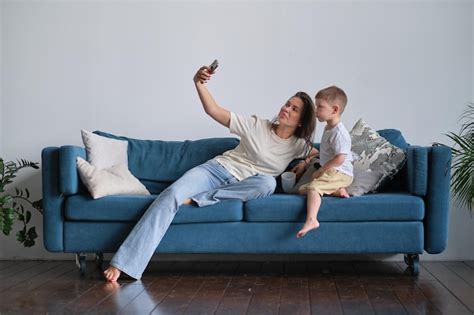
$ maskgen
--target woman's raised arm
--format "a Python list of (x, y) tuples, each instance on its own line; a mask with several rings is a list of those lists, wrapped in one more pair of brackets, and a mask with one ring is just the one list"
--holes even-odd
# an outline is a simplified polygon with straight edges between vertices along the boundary
[(195, 84), (197, 91), (205, 112), (215, 120), (226, 127), (230, 127), (230, 112), (226, 109), (218, 105), (208, 90), (205, 84), (211, 77), (211, 73), (212, 74), (207, 66), (203, 66), (195, 73), (193, 80)]

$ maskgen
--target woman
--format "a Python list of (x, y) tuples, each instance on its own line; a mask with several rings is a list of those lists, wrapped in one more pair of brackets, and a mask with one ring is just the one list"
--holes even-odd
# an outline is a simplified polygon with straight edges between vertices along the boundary
[[(140, 279), (142, 274), (153, 254), (171, 223), (180, 205), (194, 203), (200, 207), (214, 204), (222, 200), (239, 200), (244, 201), (267, 196), (273, 193), (276, 185), (275, 177), (282, 173), (293, 159), (307, 156), (315, 153), (312, 149), (312, 137), (315, 125), (313, 101), (305, 92), (298, 92), (281, 107), (278, 117), (272, 122), (255, 117), (243, 117), (231, 112), (217, 104), (205, 85), (213, 73), (207, 66), (203, 66), (196, 73), (193, 79), (200, 99), (206, 113), (219, 123), (229, 128), (231, 132), (241, 137), (240, 143), (236, 148), (214, 158), (186, 172), (183, 176), (162, 192), (146, 211), (112, 259), (109, 266), (104, 272), (105, 278), (109, 281), (115, 282), (123, 272), (136, 279)], [(300, 163), (293, 169), (299, 176), (304, 170), (304, 163)]]

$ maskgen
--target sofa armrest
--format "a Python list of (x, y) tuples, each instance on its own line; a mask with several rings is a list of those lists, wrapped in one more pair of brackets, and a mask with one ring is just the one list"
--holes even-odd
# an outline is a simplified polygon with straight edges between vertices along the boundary
[(427, 194), (428, 178), (428, 153), (430, 149), (429, 147), (413, 146), (409, 146), (407, 149), (407, 159), (406, 163), (407, 171), (407, 186), (409, 193), (419, 196), (424, 196)]
[(43, 209), (43, 234), (44, 244), (47, 250), (53, 252), (61, 252), (64, 250), (63, 243), (63, 234), (64, 218), (62, 209), (64, 198), (60, 192), (59, 185), (59, 148), (55, 147), (47, 147), (42, 150), (42, 167)]
[(79, 178), (77, 169), (76, 164), (76, 159), (78, 156), (86, 159), (86, 152), (85, 148), (71, 145), (67, 145), (60, 147), (59, 152), (59, 178), (60, 192), (65, 195), (72, 195), (80, 193), (87, 193), (87, 191), (82, 183)]
[(434, 146), (429, 148), (428, 155), (428, 172), (427, 193), (425, 199), (424, 239), (425, 240), (424, 249), (431, 254), (436, 254), (441, 252), (446, 248), (447, 242), (450, 189), (451, 149), (446, 146)]

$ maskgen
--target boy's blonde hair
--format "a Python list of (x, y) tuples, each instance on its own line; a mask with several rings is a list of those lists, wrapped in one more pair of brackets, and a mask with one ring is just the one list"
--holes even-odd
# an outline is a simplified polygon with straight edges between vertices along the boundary
[(337, 105), (336, 104), (340, 106), (340, 114), (342, 114), (346, 106), (347, 102), (347, 97), (344, 91), (340, 88), (336, 86), (330, 86), (319, 91), (315, 96), (316, 100), (323, 100), (327, 101), (331, 106)]

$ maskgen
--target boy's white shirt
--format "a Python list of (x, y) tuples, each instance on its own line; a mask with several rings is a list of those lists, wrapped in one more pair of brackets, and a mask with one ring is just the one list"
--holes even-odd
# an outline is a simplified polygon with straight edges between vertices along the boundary
[(240, 181), (248, 177), (253, 176), (259, 173), (268, 175), (277, 176), (282, 173), (293, 159), (304, 157), (308, 150), (305, 140), (294, 136), (287, 139), (283, 139), (276, 135), (271, 127), (272, 123), (268, 120), (261, 119), (255, 116), (248, 117), (244, 117), (232, 112), (231, 116), (229, 129), (231, 133), (238, 135), (241, 139), (239, 144), (235, 149), (227, 151), (214, 158), (223, 166), (235, 177)]
[(342, 122), (339, 122), (337, 125), (330, 129), (324, 130), (321, 141), (320, 146), (320, 164), (323, 165), (332, 159), (338, 154), (344, 154), (345, 158), (344, 162), (339, 166), (334, 168), (341, 172), (350, 176), (353, 176), (353, 166), (352, 164), (353, 158), (351, 150), (351, 138), (349, 133)]

